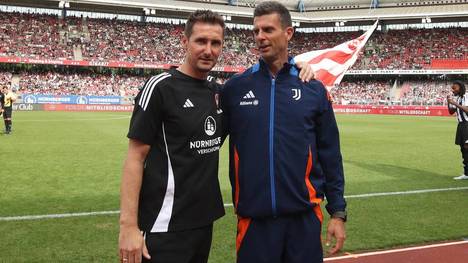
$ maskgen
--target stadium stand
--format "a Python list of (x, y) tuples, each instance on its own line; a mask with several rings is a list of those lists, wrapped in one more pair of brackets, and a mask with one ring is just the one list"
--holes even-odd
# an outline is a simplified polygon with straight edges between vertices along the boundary
[(450, 92), (451, 82), (441, 81), (405, 81), (402, 86), (407, 88), (401, 90), (400, 99), (400, 105), (446, 105), (446, 96), (451, 95)]
[[(26, 94), (61, 95), (86, 95), (109, 96), (136, 96), (140, 87), (144, 84), (146, 77), (126, 74), (104, 74), (89, 72), (56, 72), (52, 71), (38, 72), (26, 71), (16, 74), (0, 71), (0, 82), (5, 83), (10, 82), (14, 75), (19, 81), (19, 93)], [(343, 81), (342, 83), (331, 90), (331, 94), (335, 103), (345, 105), (438, 105), (446, 105), (446, 97), (450, 92), (451, 81), (432, 80), (430, 79), (404, 81), (394, 87), (394, 80), (374, 80), (370, 79), (364, 80), (351, 79)], [(229, 74), (221, 74), (217, 76), (218, 82), (223, 83), (229, 78)], [(397, 87), (397, 94), (392, 97), (391, 89)]]
[(56, 17), (52, 16), (20, 13), (1, 13), (0, 14), (0, 56), (10, 56), (38, 58), (73, 59), (73, 55), (72, 48), (68, 42), (63, 42), (64, 38), (59, 33), (60, 26), (59, 21)]
[(338, 86), (331, 90), (332, 97), (335, 103), (345, 105), (351, 105), (355, 104), (366, 105), (412, 105), (417, 106), (446, 105), (446, 96), (450, 94), (450, 90), (451, 82), (438, 80), (425, 79), (423, 80), (415, 80), (405, 81), (395, 86), (396, 94), (392, 95), (391, 91), (394, 87), (392, 81), (360, 80), (353, 80), (344, 81)]
[(389, 94), (391, 85), (383, 81), (376, 81), (368, 80), (366, 81), (357, 81), (353, 82), (347, 81), (342, 82), (331, 91), (332, 96), (335, 103), (346, 105), (353, 104), (376, 105), (384, 105), (389, 103)]
[[(112, 19), (99, 19), (68, 16), (64, 19), (53, 15), (0, 12), (0, 57), (14, 57), (34, 59), (136, 62), (175, 65), (182, 63), (183, 55), (181, 44), (183, 25), (128, 21)], [(468, 68), (468, 28), (436, 28), (434, 29), (415, 29), (376, 31), (369, 40), (352, 70), (390, 69), (406, 70), (431, 69), (461, 69)], [(91, 70), (57, 70), (49, 68), (11, 70), (3, 66), (0, 70), (0, 83), (14, 82), (19, 89), (19, 93), (28, 94), (63, 95), (100, 95), (135, 96), (146, 79), (141, 73), (97, 73)], [(400, 80), (395, 83), (396, 77), (389, 77), (385, 80), (345, 78), (345, 80), (331, 91), (334, 101), (340, 104), (393, 105), (444, 105), (446, 96), (450, 87), (450, 82), (437, 80), (430, 78), (423, 80)], [(247, 67), (255, 63), (258, 58), (251, 31), (244, 29), (226, 28), (225, 45), (218, 65)], [(360, 36), (362, 31), (346, 32), (296, 33), (290, 45), (291, 54), (295, 55), (314, 50), (329, 48)], [(233, 73), (217, 73), (219, 82), (224, 83)]]
[(4, 72), (0, 71), (0, 83), (7, 83), (11, 81), (12, 75), (10, 72)]
[(20, 93), (52, 95), (85, 95), (114, 96), (135, 96), (145, 80), (145, 77), (133, 76), (122, 74), (111, 75), (105, 74), (83, 73), (60, 73), (49, 71), (41, 73), (24, 72), (18, 75), (19, 79)]
[[(430, 30), (426, 29), (392, 30), (385, 33), (381, 32), (374, 32), (367, 45), (364, 57), (354, 68), (381, 69), (416, 69), (431, 68), (431, 63), (433, 59), (450, 59), (451, 63), (458, 62), (458, 68), (468, 67), (468, 47), (466, 45), (468, 30), (465, 28), (452, 29), (435, 29)], [(449, 68), (456, 68), (452, 66)]]
[(14, 74), (8, 71), (0, 71), (0, 83), (10, 83), (15, 77), (17, 81), (18, 93), (23, 94), (63, 95), (85, 95), (108, 96), (136, 96), (140, 87), (143, 85), (146, 78), (145, 76), (137, 76), (126, 74), (103, 74), (91, 72), (76, 72), (70, 71), (62, 72), (29, 70)]
[[(183, 25), (160, 24), (106, 19), (92, 19), (69, 17), (62, 19), (54, 16), (13, 13), (0, 13), (0, 56), (11, 56), (37, 58), (106, 61), (148, 62), (163, 64), (180, 64), (182, 59), (181, 44)], [(448, 29), (418, 29), (381, 31), (375, 32), (368, 42), (361, 59), (354, 65), (353, 69), (418, 69), (448, 67), (468, 67), (467, 28), (450, 28)], [(240, 66), (247, 67), (253, 64), (257, 59), (251, 30), (228, 29), (226, 33), (226, 44), (218, 66)], [(296, 33), (291, 46), (291, 54), (298, 54), (313, 50), (328, 48), (359, 36), (362, 32), (335, 32), (333, 33)]]

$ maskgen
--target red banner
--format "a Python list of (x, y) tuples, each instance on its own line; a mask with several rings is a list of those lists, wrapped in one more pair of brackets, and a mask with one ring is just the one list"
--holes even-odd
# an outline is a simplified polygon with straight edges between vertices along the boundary
[(73, 104), (43, 104), (43, 110), (46, 111), (86, 111), (109, 112), (129, 112), (133, 111), (133, 105), (95, 105)]
[(450, 116), (450, 115), (446, 106), (383, 106), (361, 105), (333, 105), (334, 111), (335, 113), (346, 114), (374, 114), (397, 115), (402, 115), (425, 116)]
[[(361, 105), (333, 105), (334, 112), (338, 114), (373, 114), (396, 115), (426, 116), (450, 116), (446, 106), (383, 106)], [(110, 112), (133, 112), (133, 105), (94, 105), (72, 104), (43, 104), (43, 111), (87, 111)]]
[(435, 69), (464, 69), (468, 68), (468, 58), (464, 59), (432, 59), (430, 68)]
[[(135, 62), (111, 61), (89, 61), (81, 60), (83, 61), (72, 60), (50, 59), (41, 58), (39, 59), (26, 58), (14, 57), (0, 57), (0, 63), (12, 63), (35, 64), (64, 65), (79, 66), (94, 66), (103, 67), (126, 68), (140, 68), (163, 69), (168, 69), (173, 66), (180, 66), (173, 64), (156, 64)], [(229, 66), (221, 67), (223, 66), (213, 68), (213, 71), (228, 72), (243, 72), (245, 69), (245, 67), (239, 67)]]

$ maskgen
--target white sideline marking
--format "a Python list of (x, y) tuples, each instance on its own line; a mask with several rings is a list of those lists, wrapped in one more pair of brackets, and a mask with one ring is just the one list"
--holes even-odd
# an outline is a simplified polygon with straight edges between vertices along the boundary
[[(91, 212), (73, 213), (57, 214), (35, 215), (18, 216), (0, 217), (0, 221), (11, 221), (30, 220), (34, 220), (54, 218), (77, 217), (83, 216), (106, 215), (117, 214), (121, 211), (116, 210), (114, 211), (101, 211)], [(403, 195), (436, 192), (453, 191), (468, 190), (468, 187), (455, 187), (453, 188), (445, 188), (431, 189), (417, 190), (407, 191), (393, 192), (373, 193), (344, 196), (348, 199), (353, 198), (364, 198), (382, 196)], [(224, 207), (232, 207), (233, 205), (232, 203), (224, 204)]]
[(468, 190), (468, 187), (456, 187), (452, 188), (443, 188), (433, 189), (413, 190), (407, 191), (389, 192), (377, 193), (361, 194), (345, 196), (345, 198), (364, 198), (369, 197), (384, 196), (401, 195), (416, 194), (423, 193), (438, 192), (451, 191)]
[(77, 217), (83, 216), (104, 215), (118, 214), (121, 212), (118, 210), (114, 211), (105, 211), (87, 212), (75, 213), (57, 214), (35, 215), (20, 216), (4, 217), (0, 217), (0, 221), (11, 221), (30, 220), (34, 220), (45, 219), (56, 218)]
[(402, 252), (417, 250), (432, 248), (448, 246), (455, 245), (464, 244), (468, 244), (468, 241), (456, 241), (458, 242), (453, 242), (438, 244), (428, 245), (413, 247), (404, 248), (379, 251), (365, 253), (359, 254), (354, 254), (343, 256), (329, 258), (325, 258), (324, 261), (333, 261), (337, 260), (348, 259), (359, 258), (369, 256), (386, 254)]

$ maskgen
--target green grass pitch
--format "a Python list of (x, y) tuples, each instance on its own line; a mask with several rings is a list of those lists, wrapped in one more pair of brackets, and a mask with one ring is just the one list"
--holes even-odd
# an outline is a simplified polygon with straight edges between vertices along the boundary
[[(0, 135), (0, 217), (98, 211), (119, 210), (119, 187), (122, 163), (127, 147), (126, 135), (130, 113), (123, 113), (14, 112), (13, 135)], [(346, 179), (346, 195), (442, 188), (468, 187), (468, 181), (456, 181), (451, 178), (462, 173), (460, 150), (453, 144), (456, 122), (453, 118), (433, 117), (338, 115), (337, 119), (339, 124)], [(346, 225), (348, 237), (344, 248), (344, 252), (353, 252), (468, 238), (467, 210), (468, 190), (373, 197), (348, 198), (349, 221)], [(118, 214), (110, 215), (19, 221), (0, 221), (0, 262), (117, 262)], [(235, 262), (235, 238), (236, 220), (232, 207), (227, 207), (225, 217), (216, 222), (210, 263)], [(224, 147), (221, 154), (220, 179), (225, 203), (231, 203), (230, 188), (227, 177), (227, 152)]]

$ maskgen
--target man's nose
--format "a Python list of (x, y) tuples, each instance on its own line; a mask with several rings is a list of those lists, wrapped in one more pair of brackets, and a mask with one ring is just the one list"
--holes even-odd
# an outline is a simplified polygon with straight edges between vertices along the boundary
[(213, 48), (211, 44), (212, 43), (207, 43), (205, 46), (203, 51), (204, 51), (203, 53), (207, 55), (211, 55), (212, 53)]

